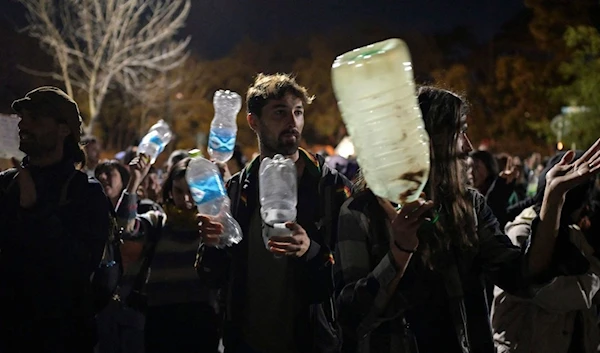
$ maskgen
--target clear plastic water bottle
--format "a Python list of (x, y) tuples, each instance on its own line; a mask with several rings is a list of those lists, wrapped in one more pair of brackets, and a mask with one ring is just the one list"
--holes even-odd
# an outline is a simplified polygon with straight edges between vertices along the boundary
[(263, 239), (268, 250), (267, 242), (274, 235), (281, 236), (291, 236), (291, 231), (285, 227), (285, 222), (296, 221), (297, 211), (297, 172), (295, 164), (292, 160), (277, 154), (272, 158), (264, 158), (261, 162), (259, 170), (259, 194), (261, 207), (260, 212), (264, 224), (263, 231)]
[(224, 183), (217, 166), (212, 162), (201, 157), (196, 157), (191, 160), (186, 171), (186, 180), (190, 189), (191, 194), (197, 206), (198, 212), (201, 214), (211, 216), (224, 227), (220, 242), (217, 247), (222, 248), (239, 243), (242, 239), (242, 232), (240, 226), (230, 213), (230, 200), (225, 189)]
[(155, 163), (156, 159), (170, 141), (173, 135), (169, 126), (165, 121), (161, 119), (149, 129), (149, 131), (142, 139), (138, 147), (137, 152), (139, 154), (145, 154), (151, 158), (151, 164)]
[(237, 130), (237, 122), (236, 124), (237, 115), (241, 108), (242, 103), (240, 95), (235, 92), (227, 90), (219, 90), (214, 93), (213, 102), (215, 113), (211, 126), (208, 142), (208, 152), (213, 159), (220, 162), (227, 162), (233, 155), (235, 145)]
[(413, 201), (418, 198), (428, 179), (430, 167), (430, 152), (429, 137), (424, 125), (416, 94), (410, 53), (405, 42), (399, 39), (390, 39), (353, 50), (337, 57), (332, 66), (332, 83), (341, 113), (353, 143), (358, 162), (362, 169), (366, 182), (375, 194), (399, 204)]

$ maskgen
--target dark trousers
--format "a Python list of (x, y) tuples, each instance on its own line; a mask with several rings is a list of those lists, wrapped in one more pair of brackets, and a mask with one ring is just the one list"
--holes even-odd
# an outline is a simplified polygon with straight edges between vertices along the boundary
[(255, 350), (245, 343), (241, 342), (238, 346), (233, 349), (229, 349), (225, 348), (225, 352), (223, 353), (262, 353), (260, 352)]
[(98, 329), (98, 343), (96, 349), (96, 353), (144, 353), (144, 330), (145, 318), (144, 314), (140, 312), (128, 307), (121, 302), (115, 301), (111, 301), (107, 307), (99, 313), (96, 317)]
[(35, 319), (24, 317), (20, 317), (15, 320), (11, 320), (4, 317), (0, 319), (0, 353), (20, 353), (25, 352), (48, 353), (92, 353), (96, 340), (95, 323), (93, 318), (87, 319), (78, 318), (74, 319)]
[(184, 303), (149, 307), (146, 320), (145, 339), (146, 353), (164, 353), (168, 352), (189, 353), (217, 353), (220, 336), (220, 321), (214, 308), (206, 303)]

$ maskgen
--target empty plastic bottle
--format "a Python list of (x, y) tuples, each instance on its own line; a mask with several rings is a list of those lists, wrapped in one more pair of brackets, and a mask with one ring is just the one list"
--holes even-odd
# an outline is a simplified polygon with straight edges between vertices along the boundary
[(170, 141), (172, 137), (172, 133), (170, 127), (165, 121), (161, 119), (149, 129), (149, 131), (142, 139), (138, 147), (137, 152), (139, 154), (145, 154), (151, 158), (151, 164), (155, 163), (156, 159)]
[(213, 163), (201, 157), (196, 157), (191, 160), (186, 171), (186, 180), (190, 189), (191, 194), (197, 206), (198, 212), (201, 214), (210, 216), (223, 225), (224, 229), (217, 247), (221, 248), (239, 243), (242, 238), (242, 232), (240, 226), (230, 213), (230, 200), (225, 189), (224, 183), (217, 166)]
[(260, 213), (264, 223), (263, 232), (263, 239), (268, 250), (267, 242), (273, 235), (283, 236), (291, 236), (291, 231), (285, 227), (285, 222), (296, 221), (297, 211), (297, 172), (295, 164), (292, 160), (277, 154), (272, 158), (264, 158), (261, 162), (259, 170), (259, 193), (261, 208)]
[(332, 66), (332, 81), (334, 90), (342, 116), (354, 145), (358, 163), (361, 167), (366, 181), (372, 191), (379, 196), (403, 205), (418, 198), (428, 179), (430, 166), (430, 152), (429, 137), (425, 129), (417, 99), (410, 55), (407, 45), (401, 39), (391, 39), (353, 50), (337, 57)]
[(236, 121), (238, 112), (240, 111), (242, 102), (240, 95), (235, 92), (227, 90), (219, 90), (214, 93), (213, 102), (215, 113), (211, 126), (208, 142), (208, 152), (213, 159), (220, 162), (227, 162), (233, 155), (235, 145), (237, 130), (237, 125)]

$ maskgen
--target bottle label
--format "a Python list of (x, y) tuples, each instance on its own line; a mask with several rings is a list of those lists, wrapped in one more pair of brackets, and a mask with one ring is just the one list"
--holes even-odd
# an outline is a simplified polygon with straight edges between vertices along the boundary
[(222, 178), (218, 175), (215, 175), (208, 178), (201, 179), (199, 178), (190, 183), (189, 184), (190, 191), (196, 205), (199, 205), (216, 199), (227, 195)]
[(155, 145), (158, 147), (157, 151), (157, 155), (161, 153), (164, 149), (165, 145), (162, 140), (157, 131), (153, 130), (148, 133), (142, 140), (143, 141), (139, 144), (141, 145), (145, 143)]
[(158, 146), (158, 154), (162, 153), (162, 150), (163, 152), (165, 146), (164, 145), (162, 140), (157, 134), (152, 136), (151, 137), (149, 141), (150, 143), (155, 144)]
[(235, 147), (236, 136), (235, 134), (231, 135), (218, 135), (214, 132), (212, 130), (209, 135), (209, 141), (208, 145), (211, 150), (215, 151), (228, 153), (233, 151)]

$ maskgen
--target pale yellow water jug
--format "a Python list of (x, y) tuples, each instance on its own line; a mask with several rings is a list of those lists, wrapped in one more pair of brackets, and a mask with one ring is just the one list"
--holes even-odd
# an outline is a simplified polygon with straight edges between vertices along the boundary
[(353, 50), (337, 57), (332, 66), (332, 81), (339, 108), (355, 148), (355, 153), (369, 188), (377, 195), (399, 204), (417, 200), (429, 177), (430, 161), (429, 137), (426, 131), (418, 103), (410, 53), (405, 42), (399, 39), (389, 39), (384, 41)]

